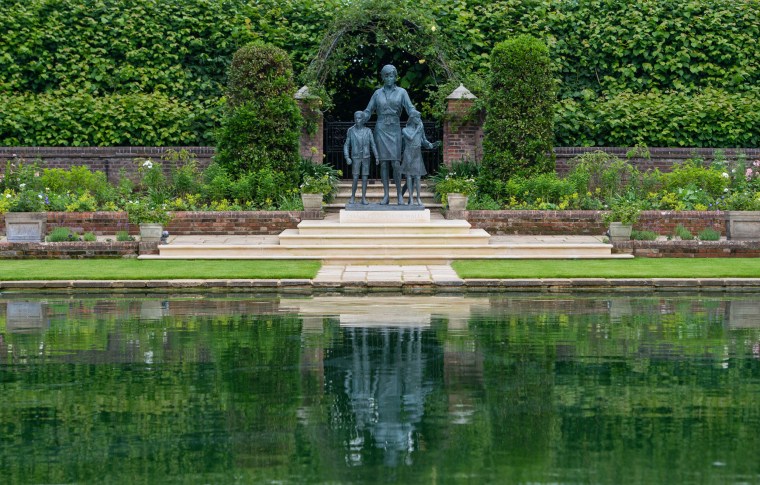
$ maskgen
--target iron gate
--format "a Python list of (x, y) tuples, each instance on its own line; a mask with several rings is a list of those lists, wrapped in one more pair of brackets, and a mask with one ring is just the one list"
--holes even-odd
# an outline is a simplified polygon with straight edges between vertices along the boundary
[[(352, 179), (351, 166), (347, 165), (343, 153), (343, 149), (348, 129), (355, 123), (349, 122), (330, 121), (326, 120), (324, 126), (325, 163), (343, 172), (343, 179)], [(422, 150), (424, 164), (429, 175), (436, 172), (442, 162), (443, 154), (442, 148), (432, 150), (426, 149)], [(442, 140), (442, 130), (437, 122), (423, 122), (426, 138), (432, 142)], [(370, 165), (370, 179), (380, 179), (380, 167), (373, 162)], [(372, 121), (365, 124), (369, 129), (374, 129), (376, 123)], [(405, 127), (406, 123), (402, 121), (401, 128)], [(392, 178), (392, 169), (390, 175)]]

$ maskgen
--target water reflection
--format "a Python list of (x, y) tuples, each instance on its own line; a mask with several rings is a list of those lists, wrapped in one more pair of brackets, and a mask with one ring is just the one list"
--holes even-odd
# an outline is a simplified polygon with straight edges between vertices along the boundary
[(755, 295), (693, 296), (542, 295), (410, 296), (392, 295), (242, 298), (238, 295), (119, 297), (0, 298), (0, 462), (10, 482), (164, 481), (169, 476), (180, 482), (421, 482), (425, 481), (650, 483), (663, 481), (716, 483), (760, 480), (756, 451), (760, 446), (760, 301)]

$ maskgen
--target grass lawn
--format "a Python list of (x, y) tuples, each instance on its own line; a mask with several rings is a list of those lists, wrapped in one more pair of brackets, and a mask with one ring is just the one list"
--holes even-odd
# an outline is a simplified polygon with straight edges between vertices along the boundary
[(321, 265), (319, 261), (249, 260), (147, 260), (125, 259), (85, 259), (83, 260), (8, 260), (0, 261), (0, 280), (112, 280), (161, 279), (310, 279), (315, 276)]
[(621, 260), (464, 260), (455, 261), (452, 265), (461, 278), (490, 278), (503, 279), (526, 278), (700, 278), (723, 277), (760, 277), (760, 258), (637, 258)]

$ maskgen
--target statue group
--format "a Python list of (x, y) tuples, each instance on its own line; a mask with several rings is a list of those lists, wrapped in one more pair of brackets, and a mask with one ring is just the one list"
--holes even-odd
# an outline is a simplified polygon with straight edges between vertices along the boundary
[[(437, 148), (442, 142), (431, 143), (426, 139), (419, 112), (414, 107), (406, 90), (396, 85), (398, 74), (395, 66), (387, 65), (381, 69), (382, 86), (375, 91), (365, 110), (356, 112), (354, 118), (355, 124), (348, 131), (344, 148), (344, 155), (348, 164), (352, 166), (353, 183), (349, 205), (354, 203), (359, 177), (362, 179), (362, 193), (361, 204), (367, 205), (366, 192), (369, 171), (370, 157), (374, 156), (376, 164), (380, 165), (380, 171), (384, 194), (381, 205), (390, 204), (389, 179), (391, 168), (396, 189), (398, 205), (404, 205), (403, 194), (408, 188), (409, 196), (407, 204), (422, 205), (420, 194), (420, 185), (421, 177), (426, 174), (421, 152), (422, 148)], [(374, 112), (378, 116), (374, 132), (364, 125), (371, 117)], [(407, 125), (402, 131), (401, 124), (401, 116), (404, 111), (408, 117)], [(406, 175), (406, 187), (401, 187), (402, 175)], [(416, 189), (416, 201), (413, 195)]]

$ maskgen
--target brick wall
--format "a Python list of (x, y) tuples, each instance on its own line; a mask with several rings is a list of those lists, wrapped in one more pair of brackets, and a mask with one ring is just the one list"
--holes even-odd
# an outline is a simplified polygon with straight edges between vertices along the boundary
[[(603, 211), (550, 211), (528, 210), (504, 210), (502, 211), (465, 211), (457, 214), (452, 218), (464, 218), (476, 228), (484, 229), (493, 235), (603, 235), (607, 230), (607, 225), (602, 222)], [(634, 229), (653, 231), (661, 235), (672, 235), (679, 224), (696, 234), (708, 227), (718, 231), (725, 236), (725, 213), (717, 211), (710, 212), (694, 211), (644, 211)]]
[(562, 175), (567, 173), (569, 169), (569, 163), (573, 158), (588, 152), (601, 151), (614, 155), (623, 160), (627, 160), (641, 171), (645, 171), (649, 169), (658, 169), (663, 172), (669, 172), (674, 164), (681, 163), (690, 158), (700, 158), (707, 161), (715, 160), (716, 154), (735, 161), (740, 156), (745, 156), (747, 161), (760, 159), (760, 149), (756, 148), (731, 149), (715, 148), (649, 148), (649, 158), (635, 157), (628, 159), (627, 153), (633, 149), (624, 147), (555, 147), (554, 151), (556, 156), (556, 171)]
[(112, 183), (117, 183), (122, 172), (128, 177), (135, 180), (137, 176), (137, 169), (139, 164), (136, 159), (141, 161), (147, 158), (161, 162), (166, 175), (169, 176), (175, 163), (161, 160), (162, 156), (169, 150), (178, 151), (183, 148), (194, 154), (198, 161), (198, 166), (202, 169), (208, 166), (215, 151), (214, 147), (0, 147), (0, 173), (5, 171), (5, 161), (15, 158), (21, 158), (27, 161), (38, 161), (42, 168), (57, 168), (68, 169), (74, 166), (86, 166), (93, 171), (103, 171)]
[(454, 161), (463, 160), (473, 160), (478, 161), (482, 160), (483, 122), (482, 116), (472, 119), (466, 118), (475, 101), (468, 99), (449, 99), (447, 106), (447, 116), (444, 122), (443, 131), (443, 163), (450, 166)]
[[(267, 211), (231, 212), (175, 212), (173, 219), (166, 228), (173, 235), (209, 234), (228, 235), (276, 235), (286, 229), (295, 228), (300, 221), (308, 217), (309, 213), (302, 211)], [(56, 227), (67, 227), (80, 232), (92, 232), (98, 235), (114, 235), (120, 231), (125, 230), (134, 235), (139, 233), (139, 227), (133, 224), (129, 224), (126, 212), (47, 212), (47, 231), (51, 231)], [(4, 216), (0, 216), (0, 234), (5, 234)]]
[(49, 243), (14, 243), (0, 242), (0, 259), (74, 259), (97, 258), (137, 258), (139, 251), (139, 242), (71, 242)]
[[(0, 147), (0, 173), (5, 171), (5, 161), (18, 157), (29, 161), (38, 160), (43, 168), (67, 168), (84, 165), (93, 170), (104, 171), (111, 182), (117, 182), (121, 171), (131, 178), (136, 180), (138, 164), (135, 160), (153, 159), (161, 162), (168, 177), (175, 163), (161, 160), (162, 155), (168, 150), (179, 150), (183, 148), (195, 154), (201, 169), (207, 167), (215, 152), (214, 147)], [(741, 154), (749, 161), (760, 159), (760, 149), (668, 148), (649, 148), (650, 158), (633, 158), (629, 161), (641, 170), (656, 168), (665, 172), (670, 171), (672, 166), (689, 158), (698, 157), (709, 161), (714, 159), (716, 152), (732, 160)], [(479, 161), (482, 157), (482, 124), (478, 121), (461, 122), (453, 118), (444, 122), (444, 164), (465, 158)], [(600, 150), (627, 160), (626, 154), (632, 149), (624, 147), (555, 147), (557, 172), (563, 174), (567, 173), (570, 160), (583, 153)], [(321, 160), (323, 132), (321, 127), (316, 135), (302, 134), (302, 156), (308, 156), (315, 160)], [(458, 109), (467, 109), (463, 103), (472, 103), (467, 100), (458, 100)], [(311, 157), (311, 146), (317, 147), (318, 154)]]
[(659, 257), (678, 258), (697, 258), (760, 257), (760, 241), (756, 240), (748, 241), (732, 241), (722, 240), (720, 241), (627, 241), (614, 244), (613, 253), (633, 253), (634, 256), (655, 258)]

